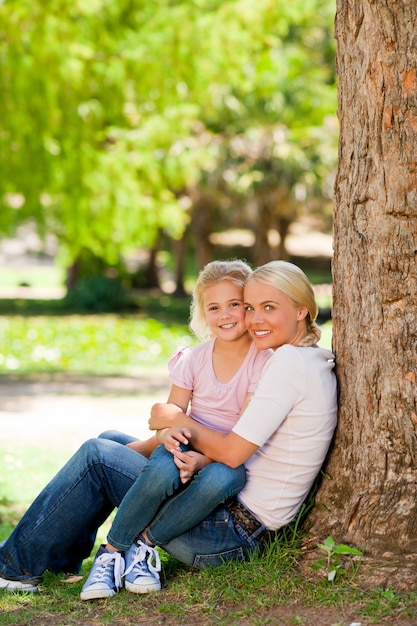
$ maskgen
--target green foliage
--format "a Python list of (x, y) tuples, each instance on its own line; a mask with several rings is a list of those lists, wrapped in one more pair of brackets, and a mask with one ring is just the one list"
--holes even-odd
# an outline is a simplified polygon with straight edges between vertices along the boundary
[(348, 557), (351, 573), (351, 579), (355, 576), (361, 563), (355, 563), (353, 557), (361, 557), (364, 553), (357, 549), (344, 544), (335, 544), (335, 543), (332, 537), (327, 537), (325, 541), (317, 544), (318, 548), (324, 552), (327, 558), (323, 559), (319, 559), (312, 565), (313, 569), (321, 569), (326, 566), (327, 572), (327, 580), (332, 583), (335, 581), (337, 574), (348, 574), (347, 570), (343, 567), (343, 557)]
[(73, 287), (69, 289), (63, 303), (64, 307), (81, 312), (94, 312), (96, 313), (122, 311), (127, 309), (129, 301), (128, 294), (119, 279), (93, 275), (81, 278)]
[[(16, 225), (33, 217), (41, 234), (54, 233), (59, 240), (61, 262), (69, 267), (86, 248), (112, 266), (133, 249), (153, 246), (161, 229), (171, 237), (180, 238), (190, 220), (189, 193), (217, 164), (219, 143), (249, 129), (269, 128), (276, 123), (287, 130), (296, 173), (301, 155), (314, 180), (328, 181), (334, 161), (334, 132), (329, 130), (328, 118), (335, 115), (334, 43), (331, 33), (335, 0), (306, 0), (287, 3), (267, 0), (190, 0), (186, 2), (127, 2), (51, 0), (46, 7), (43, 1), (4, 0), (0, 5), (0, 84), (1, 94), (0, 167), (3, 174), (0, 181), (0, 232), (10, 233)], [(277, 185), (282, 178), (278, 169)]]

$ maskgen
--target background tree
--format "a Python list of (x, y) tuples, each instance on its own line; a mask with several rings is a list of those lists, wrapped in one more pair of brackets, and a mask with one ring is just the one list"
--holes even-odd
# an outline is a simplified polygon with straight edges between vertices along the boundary
[[(216, 154), (217, 136), (231, 137), (251, 126), (258, 129), (278, 121), (303, 137), (305, 128), (319, 128), (334, 106), (331, 27), (332, 0), (295, 0), (291, 3), (254, 0), (153, 2), (152, 6), (143, 2), (91, 0), (81, 3), (52, 0), (46, 9), (42, 1), (5, 0), (0, 6), (1, 27), (0, 52), (2, 65), (0, 110), (1, 120), (0, 230), (9, 235), (18, 224), (32, 219), (40, 234), (53, 233), (58, 238), (61, 262), (72, 268), (72, 281), (80, 274), (108, 265), (117, 266), (121, 259), (138, 248), (154, 249), (160, 232), (168, 239), (181, 240), (193, 212), (183, 193), (207, 181)], [(214, 140), (213, 146), (197, 139), (206, 134)], [(241, 210), (229, 203), (230, 212)]]
[(370, 0), (338, 0), (336, 26), (339, 90), (339, 114), (341, 127), (335, 207), (333, 333), (340, 393), (339, 427), (327, 471), (329, 476), (320, 489), (314, 514), (312, 532), (324, 537), (329, 534), (338, 542), (349, 543), (366, 550), (365, 571), (368, 584), (416, 588), (417, 518), (417, 339), (417, 210), (416, 154), (417, 138), (417, 64), (416, 41), (417, 5), (414, 0), (374, 2)]

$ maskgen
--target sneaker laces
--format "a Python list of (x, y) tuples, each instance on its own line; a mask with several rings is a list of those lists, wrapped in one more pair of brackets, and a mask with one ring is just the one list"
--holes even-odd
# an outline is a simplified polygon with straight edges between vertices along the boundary
[(92, 577), (90, 584), (101, 582), (105, 579), (109, 566), (113, 563), (114, 570), (113, 574), (116, 588), (122, 588), (122, 573), (124, 566), (124, 560), (119, 552), (114, 551), (110, 551), (100, 555), (96, 560), (95, 564), (96, 568)]
[[(123, 576), (127, 575), (133, 571), (134, 573), (143, 574), (144, 564), (146, 563), (148, 571), (156, 577), (159, 578), (158, 573), (161, 569), (160, 555), (156, 549), (140, 541), (135, 549), (134, 556), (129, 566), (124, 573)], [(153, 559), (155, 559), (155, 566), (153, 563)]]

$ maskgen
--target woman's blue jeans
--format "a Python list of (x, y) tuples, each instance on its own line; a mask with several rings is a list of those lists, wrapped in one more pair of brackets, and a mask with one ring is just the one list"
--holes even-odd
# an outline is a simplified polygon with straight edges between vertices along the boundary
[[(54, 572), (79, 572), (82, 561), (90, 555), (94, 544), (98, 527), (105, 521), (114, 508), (118, 507), (148, 462), (146, 458), (117, 441), (103, 438), (97, 438), (86, 441), (43, 490), (25, 513), (10, 536), (0, 548), (0, 577), (36, 583), (40, 582), (43, 574), (47, 570)], [(147, 529), (149, 538), (168, 552), (186, 564), (202, 567), (219, 564), (226, 559), (241, 559), (258, 544), (255, 536), (251, 536), (234, 524), (227, 508), (219, 508), (208, 516), (200, 523), (171, 540), (164, 539), (162, 530), (172, 528), (171, 536), (175, 536), (178, 518), (173, 519), (170, 511), (175, 511), (175, 501), (178, 496), (174, 496), (167, 504), (171, 509), (162, 508)], [(186, 510), (181, 506), (182, 519), (198, 504), (194, 502)]]
[[(144, 465), (138, 477), (121, 502), (107, 537), (109, 543), (121, 551), (127, 550), (143, 530), (147, 529), (156, 543), (166, 543), (199, 523), (219, 505), (225, 502), (242, 490), (246, 481), (246, 472), (243, 465), (235, 469), (219, 463), (213, 463), (200, 470), (185, 486), (181, 483), (178, 469), (175, 464), (173, 455), (160, 444), (150, 456), (148, 463)], [(99, 436), (115, 439), (122, 443), (129, 441), (120, 433), (108, 431)], [(147, 528), (152, 521), (152, 530)], [(163, 509), (159, 508), (164, 504)]]

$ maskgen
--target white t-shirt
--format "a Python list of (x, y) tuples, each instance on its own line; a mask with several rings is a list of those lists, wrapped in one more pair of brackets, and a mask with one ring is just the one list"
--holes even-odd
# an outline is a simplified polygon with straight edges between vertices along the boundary
[(293, 520), (307, 495), (324, 461), (337, 421), (336, 379), (334, 373), (334, 356), (330, 351), (317, 347), (297, 347), (290, 345), (284, 345), (277, 349), (266, 365), (257, 389), (244, 413), (233, 428), (233, 432), (260, 447), (246, 463), (247, 473), (247, 482), (238, 499), (268, 528), (275, 530)]
[(174, 354), (168, 363), (169, 379), (172, 383), (184, 389), (192, 390), (191, 405), (189, 414), (194, 420), (203, 425), (221, 432), (229, 433), (237, 421), (248, 393), (252, 393), (256, 388), (261, 377), (265, 363), (274, 353), (270, 350), (259, 351), (252, 343), (241, 366), (232, 379), (225, 383), (219, 381), (216, 377), (213, 367), (213, 352), (215, 339), (192, 347), (180, 348)]

